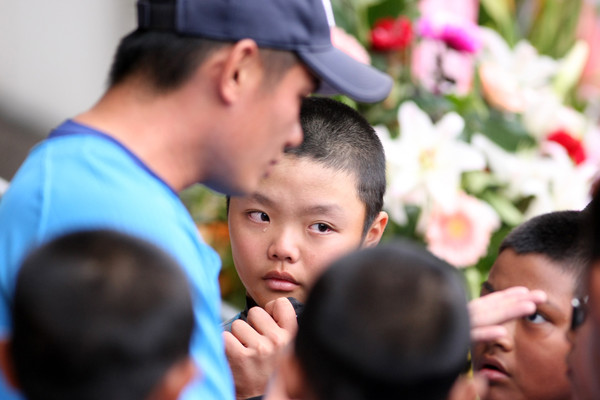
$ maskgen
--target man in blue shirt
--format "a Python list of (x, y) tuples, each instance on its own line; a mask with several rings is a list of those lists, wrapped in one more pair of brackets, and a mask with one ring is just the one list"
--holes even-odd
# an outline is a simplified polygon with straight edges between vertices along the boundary
[[(331, 45), (327, 17), (321, 0), (139, 0), (138, 5), (138, 28), (123, 39), (118, 48), (111, 69), (108, 90), (91, 109), (68, 120), (52, 132), (49, 138), (34, 148), (18, 172), (0, 205), (0, 335), (10, 335), (10, 302), (19, 265), (30, 249), (58, 235), (81, 229), (113, 228), (148, 239), (172, 254), (183, 267), (188, 276), (194, 301), (195, 329), (190, 351), (202, 370), (202, 379), (190, 386), (183, 396), (199, 399), (234, 399), (233, 383), (224, 353), (219, 319), (220, 293), (217, 279), (220, 268), (218, 256), (199, 236), (193, 221), (177, 196), (179, 191), (196, 183), (202, 183), (215, 190), (229, 194), (250, 193), (280, 158), (284, 148), (298, 145), (302, 139), (299, 117), (301, 99), (316, 90), (321, 93), (343, 93), (362, 102), (376, 102), (388, 95), (392, 82), (388, 76), (345, 55)], [(9, 398), (5, 388), (0, 384), (0, 398)]]

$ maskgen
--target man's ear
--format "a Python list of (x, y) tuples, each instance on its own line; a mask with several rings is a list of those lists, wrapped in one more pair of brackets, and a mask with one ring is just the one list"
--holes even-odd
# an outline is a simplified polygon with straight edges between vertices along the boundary
[(199, 373), (195, 363), (192, 358), (189, 356), (173, 365), (166, 373), (155, 388), (147, 400), (176, 400), (182, 391)]
[(219, 76), (219, 93), (223, 101), (228, 104), (231, 104), (237, 100), (251, 84), (259, 80), (263, 79), (264, 69), (260, 55), (259, 48), (255, 41), (250, 39), (243, 39), (231, 46), (223, 63)]
[(16, 373), (14, 367), (14, 363), (10, 346), (10, 340), (5, 338), (0, 340), (0, 367), (3, 373), (5, 381), (10, 385), (10, 387), (17, 391), (21, 389), (20, 388), (17, 380)]
[(387, 225), (389, 217), (387, 213), (382, 210), (374, 220), (368, 230), (362, 245), (363, 248), (374, 247), (378, 244), (380, 240)]

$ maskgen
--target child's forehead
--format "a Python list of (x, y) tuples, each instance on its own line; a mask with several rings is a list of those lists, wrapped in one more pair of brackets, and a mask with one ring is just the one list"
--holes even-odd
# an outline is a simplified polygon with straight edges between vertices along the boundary
[(540, 289), (546, 291), (550, 291), (562, 294), (574, 292), (576, 281), (576, 277), (557, 262), (542, 254), (538, 253), (534, 253), (518, 254), (511, 249), (506, 249), (500, 253), (490, 271), (487, 282), (485, 284), (484, 288), (495, 291), (517, 286), (524, 286), (530, 289)]
[(303, 157), (287, 156), (275, 166), (270, 174), (261, 181), (255, 194), (268, 198), (272, 202), (276, 203), (280, 202), (287, 203), (291, 199), (310, 204), (331, 203), (338, 203), (342, 208), (350, 197), (360, 200), (358, 192), (357, 178), (352, 170), (336, 168), (314, 159)]

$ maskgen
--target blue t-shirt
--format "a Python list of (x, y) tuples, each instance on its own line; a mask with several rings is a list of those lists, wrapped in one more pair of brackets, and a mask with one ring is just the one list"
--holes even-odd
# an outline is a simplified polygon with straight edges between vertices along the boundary
[[(201, 371), (201, 379), (188, 387), (182, 397), (186, 399), (217, 400), (234, 398), (234, 388), (231, 373), (225, 356), (220, 324), (220, 292), (217, 278), (221, 265), (218, 254), (202, 240), (191, 217), (175, 192), (127, 149), (110, 136), (72, 121), (67, 121), (51, 133), (50, 137), (35, 147), (17, 173), (8, 190), (0, 201), (0, 334), (10, 333), (10, 302), (13, 294), (18, 267), (29, 250), (54, 237), (74, 230), (96, 228), (113, 228), (150, 240), (169, 252), (180, 262), (187, 274), (192, 291), (196, 326), (192, 340), (191, 351)], [(0, 399), (10, 399), (5, 384), (0, 381)]]

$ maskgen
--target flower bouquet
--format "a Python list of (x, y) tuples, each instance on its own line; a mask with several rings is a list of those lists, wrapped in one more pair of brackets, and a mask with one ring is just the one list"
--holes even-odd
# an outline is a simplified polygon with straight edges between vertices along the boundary
[(581, 88), (594, 51), (581, 29), (582, 7), (590, 6), (585, 1), (531, 0), (420, 0), (332, 0), (337, 28), (332, 37), (347, 37), (337, 46), (389, 73), (396, 83), (385, 102), (373, 105), (357, 104), (346, 98), (340, 99), (357, 108), (375, 126), (384, 146), (388, 163), (388, 186), (384, 206), (391, 219), (385, 237), (406, 236), (423, 242), (433, 253), (464, 271), (473, 297), (478, 295), (480, 286), (495, 258), (499, 243), (512, 228), (535, 215), (561, 209), (582, 209), (588, 203), (591, 184), (599, 172), (600, 154), (599, 106), (590, 94), (590, 88), (600, 88), (600, 80), (587, 80), (587, 95)]

